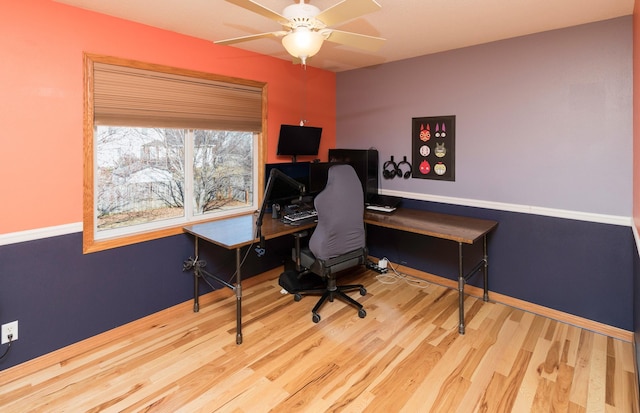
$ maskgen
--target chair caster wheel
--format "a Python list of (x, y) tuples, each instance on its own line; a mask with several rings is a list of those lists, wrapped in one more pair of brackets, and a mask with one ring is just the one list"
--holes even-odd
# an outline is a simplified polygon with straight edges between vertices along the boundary
[(365, 318), (366, 316), (366, 311), (364, 309), (360, 309), (358, 312), (358, 316), (361, 318)]
[(360, 295), (363, 296), (365, 296), (367, 292), (367, 290), (363, 287), (361, 287), (359, 291), (360, 291)]
[(295, 302), (299, 302), (302, 298), (301, 294), (297, 293), (295, 294), (294, 295), (294, 300)]
[(321, 318), (319, 314), (315, 313), (314, 313), (312, 317), (312, 321), (315, 323), (318, 323), (319, 322)]

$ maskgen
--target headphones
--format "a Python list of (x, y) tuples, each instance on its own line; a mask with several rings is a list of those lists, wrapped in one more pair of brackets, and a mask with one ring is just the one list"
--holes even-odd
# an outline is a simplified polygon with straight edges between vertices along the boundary
[[(391, 156), (390, 159), (383, 164), (383, 169), (382, 174), (385, 179), (392, 179), (396, 177), (402, 177), (407, 180), (411, 175), (412, 171), (412, 166), (407, 160), (406, 156), (403, 157), (403, 160), (398, 163), (395, 162), (393, 156)], [(403, 172), (401, 166), (407, 165), (409, 169), (405, 172)]]
[[(406, 156), (404, 156), (402, 161), (397, 164), (397, 175), (398, 177), (402, 176), (405, 180), (406, 179), (410, 178), (412, 171), (412, 167), (411, 163), (408, 162)], [(402, 165), (406, 165), (408, 166), (408, 170), (402, 174), (401, 166), (404, 166)]]
[(391, 156), (390, 159), (383, 164), (383, 170), (382, 174), (385, 179), (391, 179), (402, 174), (402, 172), (398, 167), (398, 166), (394, 160), (394, 156)]

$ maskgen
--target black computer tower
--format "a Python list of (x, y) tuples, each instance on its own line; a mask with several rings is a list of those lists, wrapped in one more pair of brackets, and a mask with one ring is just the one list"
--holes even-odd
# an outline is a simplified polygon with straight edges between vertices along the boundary
[(379, 168), (378, 151), (375, 149), (329, 149), (328, 157), (330, 162), (342, 162), (350, 164), (355, 170), (361, 182), (365, 196), (365, 203), (371, 202), (378, 194), (378, 182)]

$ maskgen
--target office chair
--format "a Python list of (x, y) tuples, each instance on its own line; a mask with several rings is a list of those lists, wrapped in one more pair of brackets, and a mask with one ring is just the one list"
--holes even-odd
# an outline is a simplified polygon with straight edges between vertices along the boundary
[(312, 310), (312, 319), (316, 324), (321, 318), (318, 312), (327, 299), (331, 302), (337, 298), (357, 308), (359, 317), (363, 318), (367, 315), (363, 306), (345, 293), (349, 291), (358, 290), (363, 297), (367, 292), (363, 284), (351, 285), (336, 285), (336, 273), (366, 263), (368, 254), (365, 242), (364, 215), (364, 203), (362, 185), (353, 167), (343, 164), (337, 164), (329, 168), (326, 187), (315, 197), (314, 204), (317, 214), (317, 225), (308, 242), (308, 248), (300, 248), (299, 234), (296, 238), (296, 246), (293, 251), (293, 258), (296, 263), (296, 268), (301, 274), (312, 273), (321, 276), (326, 282), (326, 286), (322, 288), (295, 291), (294, 300), (299, 302), (303, 295), (322, 295)]

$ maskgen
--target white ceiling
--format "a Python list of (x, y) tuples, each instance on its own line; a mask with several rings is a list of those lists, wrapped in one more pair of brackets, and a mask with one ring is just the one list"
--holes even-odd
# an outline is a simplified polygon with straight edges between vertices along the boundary
[[(378, 52), (368, 52), (325, 41), (319, 53), (308, 61), (307, 65), (337, 72), (359, 68), (539, 32), (633, 14), (634, 0), (377, 0), (382, 9), (331, 28), (386, 38), (386, 42)], [(199, 38), (213, 41), (266, 32), (281, 30), (281, 26), (276, 22), (222, 0), (54, 0), (58, 2)], [(265, 38), (223, 47), (237, 47), (284, 59), (289, 59), (278, 38)], [(298, 0), (254, 0), (264, 6), (279, 13), (287, 6)], [(342, 0), (305, 0), (322, 10), (336, 4)]]

